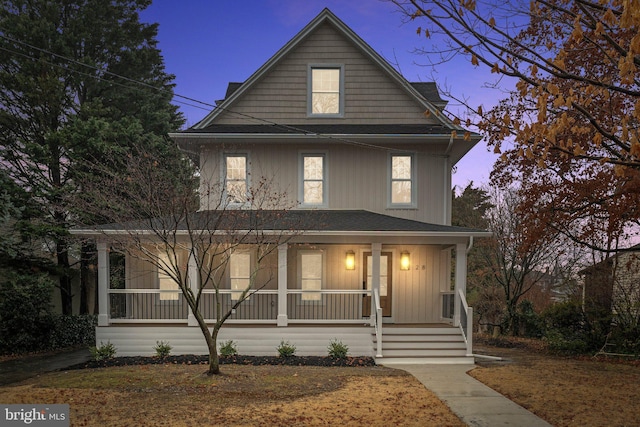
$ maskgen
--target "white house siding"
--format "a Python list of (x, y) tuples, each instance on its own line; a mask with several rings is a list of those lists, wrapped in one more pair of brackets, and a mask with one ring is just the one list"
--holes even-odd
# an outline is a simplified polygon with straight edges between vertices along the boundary
[[(312, 152), (326, 152), (327, 190), (329, 197), (326, 209), (362, 209), (383, 214), (430, 223), (444, 224), (449, 220), (444, 216), (446, 200), (451, 197), (445, 182), (445, 159), (437, 153), (438, 147), (427, 147), (415, 145), (406, 145), (401, 148), (417, 153), (415, 157), (415, 167), (417, 171), (417, 204), (415, 209), (390, 209), (388, 205), (389, 179), (389, 151), (384, 149), (362, 148), (346, 143), (330, 143), (320, 140), (302, 145), (276, 144), (238, 144), (222, 147), (210, 147), (201, 155), (202, 179), (203, 187), (221, 180), (222, 154), (226, 152), (248, 153), (249, 157), (250, 180), (254, 186), (262, 177), (274, 181), (270, 190), (287, 194), (283, 208), (295, 208), (299, 199), (299, 153)], [(215, 193), (207, 205), (206, 197), (201, 199), (201, 209), (216, 208), (220, 197)]]
[[(394, 268), (396, 283), (394, 287), (394, 314), (393, 318), (395, 323), (436, 323), (441, 321), (440, 294), (441, 264), (440, 260), (441, 252), (438, 246), (427, 246), (422, 245), (402, 247), (410, 252), (411, 266), (409, 271), (401, 271), (398, 267)], [(399, 263), (399, 252), (395, 259)]]
[[(434, 117), (428, 118), (424, 116), (425, 109), (412, 98), (384, 72), (350, 42), (326, 23), (320, 27), (282, 60), (246, 93), (229, 107), (231, 111), (281, 123), (294, 124), (327, 123), (327, 118), (307, 118), (307, 72), (309, 64), (343, 64), (345, 83), (345, 114), (341, 124), (393, 124), (438, 123)], [(230, 113), (223, 113), (216, 119), (215, 124), (247, 124), (247, 118)]]

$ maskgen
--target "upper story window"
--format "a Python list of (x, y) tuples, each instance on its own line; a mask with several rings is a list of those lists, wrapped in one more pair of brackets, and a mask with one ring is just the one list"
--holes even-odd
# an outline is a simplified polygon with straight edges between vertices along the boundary
[(306, 153), (301, 155), (301, 199), (303, 205), (316, 206), (326, 205), (326, 200), (327, 194), (326, 187), (326, 177), (325, 154), (319, 153), (314, 153), (310, 154)]
[(224, 189), (227, 197), (230, 204), (243, 204), (247, 202), (248, 180), (248, 163), (246, 154), (224, 154), (224, 175), (225, 185)]
[(331, 65), (321, 66), (317, 66), (311, 65), (309, 72), (309, 115), (316, 116), (342, 116), (344, 101), (343, 67)]
[(416, 201), (415, 164), (413, 155), (390, 155), (390, 205), (394, 207), (415, 207)]

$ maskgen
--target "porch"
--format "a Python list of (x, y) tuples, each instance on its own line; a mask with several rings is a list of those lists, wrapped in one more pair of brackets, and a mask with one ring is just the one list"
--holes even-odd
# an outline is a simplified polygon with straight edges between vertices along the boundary
[[(468, 363), (472, 350), (472, 342), (466, 331), (471, 331), (472, 311), (465, 302), (466, 245), (460, 244), (455, 248), (462, 254), (455, 257), (455, 277), (452, 284), (435, 282), (436, 286), (427, 286), (425, 276), (451, 278), (451, 257), (448, 248), (434, 245), (402, 246), (411, 250), (417, 267), (413, 271), (403, 270), (391, 260), (399, 261), (399, 248), (389, 245), (374, 244), (356, 250), (360, 259), (369, 258), (371, 274), (356, 271), (351, 282), (343, 277), (339, 282), (324, 283), (321, 289), (301, 289), (291, 277), (295, 277), (291, 245), (283, 245), (277, 250), (275, 286), (257, 291), (234, 310), (221, 331), (218, 341), (235, 340), (242, 354), (273, 355), (280, 340), (288, 340), (297, 347), (299, 355), (326, 355), (329, 342), (336, 338), (349, 346), (350, 354), (373, 356), (381, 363), (415, 363), (417, 359), (431, 363)], [(124, 285), (114, 287), (108, 245), (99, 243), (99, 273), (100, 311), (97, 343), (111, 341), (121, 355), (152, 354), (156, 341), (168, 341), (174, 348), (174, 354), (205, 353), (206, 349), (201, 333), (182, 294), (174, 289), (159, 289), (156, 280), (146, 284), (139, 280), (142, 274), (136, 265), (131, 266)], [(421, 299), (412, 294), (410, 304), (397, 297), (391, 315), (385, 316), (381, 291), (390, 293), (392, 280), (399, 295), (406, 281), (419, 283)], [(217, 317), (214, 289), (203, 288), (199, 311), (211, 325)], [(399, 320), (409, 317), (392, 314), (419, 309), (428, 313), (428, 322), (419, 322), (420, 328)], [(218, 289), (222, 312), (226, 312), (237, 300), (239, 291), (232, 289)], [(335, 254), (345, 254), (346, 245), (321, 246), (329, 262)], [(399, 327), (414, 327), (408, 342), (398, 338)], [(433, 333), (437, 329), (449, 338), (445, 340)], [(371, 282), (370, 286), (358, 284), (363, 277)], [(431, 268), (420, 267), (428, 263)]]

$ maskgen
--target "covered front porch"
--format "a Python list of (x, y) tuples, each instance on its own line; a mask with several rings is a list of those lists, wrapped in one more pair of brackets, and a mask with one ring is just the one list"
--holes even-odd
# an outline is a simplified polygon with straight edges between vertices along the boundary
[[(326, 355), (326, 349), (332, 339), (337, 339), (348, 345), (351, 355), (375, 356), (378, 361), (398, 359), (397, 327), (422, 325), (426, 328), (442, 328), (445, 335), (459, 335), (465, 357), (472, 353), (471, 327), (472, 311), (466, 303), (466, 254), (472, 240), (458, 235), (449, 239), (417, 237), (402, 239), (377, 236), (379, 241), (362, 243), (362, 238), (328, 238), (300, 239), (279, 245), (274, 255), (266, 283), (235, 309), (221, 331), (219, 341), (231, 339), (238, 343), (242, 354), (273, 355), (280, 340), (288, 340), (297, 347), (299, 355)], [(158, 284), (158, 273), (129, 257), (122, 259), (111, 253), (108, 243), (98, 242), (99, 325), (97, 331), (97, 343), (111, 341), (121, 355), (152, 354), (156, 341), (169, 341), (175, 354), (204, 353), (206, 348), (193, 314), (179, 291), (163, 288)], [(226, 311), (238, 297), (238, 290), (231, 285), (224, 289), (204, 288), (199, 309), (209, 323), (216, 322), (215, 292), (219, 293), (222, 311)], [(321, 280), (317, 285), (305, 286), (303, 281), (313, 279), (303, 268), (301, 259), (306, 254), (320, 254), (322, 261)], [(442, 343), (442, 337), (435, 337), (424, 329), (409, 341), (432, 340)], [(429, 352), (420, 344), (412, 356), (426, 358)], [(189, 282), (194, 290), (200, 285), (194, 280)], [(460, 344), (456, 343), (456, 354), (460, 354)], [(187, 270), (196, 267), (189, 261)]]

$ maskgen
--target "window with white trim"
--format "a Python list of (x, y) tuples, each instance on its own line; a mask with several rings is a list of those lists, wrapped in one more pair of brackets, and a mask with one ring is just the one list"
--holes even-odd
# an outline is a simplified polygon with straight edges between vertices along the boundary
[[(300, 277), (301, 289), (304, 291), (320, 291), (323, 287), (324, 257), (322, 251), (306, 251), (300, 253)], [(301, 297), (302, 301), (321, 301), (321, 292), (304, 292)]]
[(321, 115), (338, 116), (343, 113), (343, 107), (344, 99), (343, 95), (342, 66), (311, 66), (309, 73), (309, 109), (308, 113), (311, 115)]
[(251, 256), (250, 252), (235, 252), (230, 255), (229, 264), (229, 277), (231, 290), (236, 291), (231, 293), (231, 298), (234, 302), (241, 298), (242, 292), (249, 288), (251, 279)]
[(326, 199), (327, 195), (326, 188), (326, 179), (325, 154), (301, 154), (301, 196), (302, 204), (315, 206), (326, 205)]
[(168, 254), (160, 253), (158, 257), (158, 288), (161, 290), (174, 290), (178, 291), (174, 293), (162, 292), (159, 293), (159, 301), (178, 301), (180, 293), (179, 284), (166, 272), (171, 272), (175, 270), (175, 266), (170, 262)]
[(248, 180), (248, 160), (246, 154), (224, 154), (224, 169), (225, 193), (228, 198), (229, 203), (234, 204), (243, 204), (247, 202)]
[(415, 175), (414, 156), (410, 155), (390, 155), (390, 204), (399, 207), (413, 207), (415, 204)]

